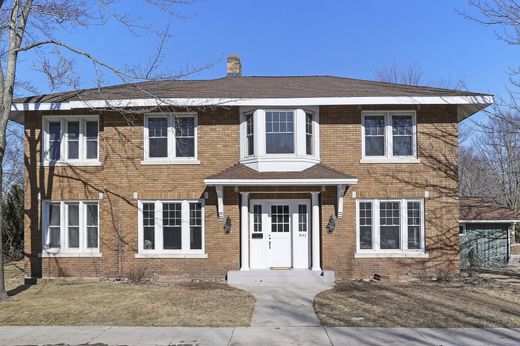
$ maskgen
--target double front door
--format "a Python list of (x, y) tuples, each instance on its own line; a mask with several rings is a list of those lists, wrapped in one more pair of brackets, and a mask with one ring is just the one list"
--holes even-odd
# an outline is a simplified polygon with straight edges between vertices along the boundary
[(252, 269), (305, 268), (310, 268), (310, 225), (309, 210), (310, 206), (308, 200), (252, 200), (250, 207), (250, 264)]

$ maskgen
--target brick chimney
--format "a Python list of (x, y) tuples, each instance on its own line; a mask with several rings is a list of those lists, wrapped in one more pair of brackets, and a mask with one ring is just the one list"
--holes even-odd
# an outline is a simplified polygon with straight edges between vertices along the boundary
[(242, 68), (241, 64), (240, 57), (239, 55), (229, 55), (227, 59), (227, 77), (230, 78), (237, 77), (241, 77), (242, 75)]

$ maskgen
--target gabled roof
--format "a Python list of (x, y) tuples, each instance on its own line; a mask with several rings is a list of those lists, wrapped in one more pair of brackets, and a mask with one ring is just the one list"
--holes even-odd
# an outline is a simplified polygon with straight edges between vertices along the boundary
[(520, 222), (520, 213), (516, 213), (510, 209), (498, 204), (493, 198), (483, 197), (459, 197), (459, 217), (462, 222), (494, 222), (498, 223), (509, 222)]
[(344, 184), (348, 185), (357, 183), (358, 179), (322, 164), (317, 164), (302, 171), (286, 172), (260, 172), (239, 163), (236, 164), (208, 177), (204, 180), (206, 184), (211, 185), (305, 185), (339, 185)]

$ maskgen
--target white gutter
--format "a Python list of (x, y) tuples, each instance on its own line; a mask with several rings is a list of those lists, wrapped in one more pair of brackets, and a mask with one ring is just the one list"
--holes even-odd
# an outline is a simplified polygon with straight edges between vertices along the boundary
[(351, 178), (349, 179), (205, 179), (204, 183), (209, 186), (215, 186), (219, 185), (224, 186), (271, 186), (275, 185), (280, 186), (291, 186), (314, 185), (354, 185), (358, 183), (358, 179)]
[(478, 104), (488, 105), (493, 103), (493, 96), (487, 95), (483, 96), (420, 96), (414, 97), (410, 96), (394, 97), (323, 97), (301, 98), (161, 98), (100, 100), (70, 101), (59, 103), (14, 103), (11, 108), (11, 111), (39, 111), (68, 110), (88, 108), (104, 108), (109, 107), (113, 108), (134, 107), (179, 106), (216, 106), (220, 105), (233, 106), (308, 106), (331, 105), (377, 105), (400, 104), (400, 105), (435, 104), (472, 105)]

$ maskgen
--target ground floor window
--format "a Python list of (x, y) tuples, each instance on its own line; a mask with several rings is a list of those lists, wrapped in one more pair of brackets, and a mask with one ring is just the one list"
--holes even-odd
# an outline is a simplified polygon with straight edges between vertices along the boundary
[(357, 205), (357, 253), (372, 252), (388, 253), (409, 251), (411, 252), (424, 251), (424, 209), (422, 200), (409, 200), (405, 199), (397, 200), (372, 200), (358, 200)]
[(52, 253), (99, 253), (99, 224), (98, 201), (46, 201), (43, 204), (42, 226), (43, 224), (43, 248), (45, 252)]
[(180, 253), (204, 253), (204, 205), (203, 201), (192, 201), (188, 200), (178, 201), (139, 201), (139, 253), (148, 254), (159, 253), (157, 254)]

